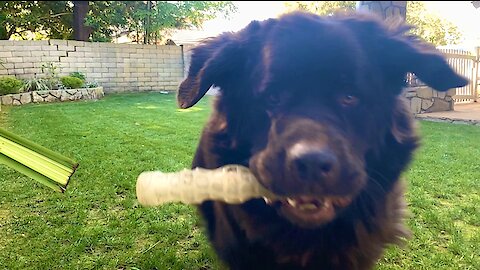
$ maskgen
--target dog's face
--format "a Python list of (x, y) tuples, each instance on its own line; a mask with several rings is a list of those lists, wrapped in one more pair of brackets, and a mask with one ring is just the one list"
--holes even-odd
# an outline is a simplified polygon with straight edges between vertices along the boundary
[[(441, 91), (467, 84), (465, 80), (454, 73), (442, 57), (428, 47), (403, 35), (404, 31), (390, 32), (379, 23), (371, 19), (351, 17), (339, 18), (325, 18), (303, 13), (295, 13), (260, 23), (254, 22), (237, 34), (225, 34), (198, 47), (193, 52), (189, 76), (181, 85), (178, 98), (181, 107), (186, 108), (196, 103), (212, 85), (220, 87), (221, 93), (216, 108), (214, 126), (208, 127), (212, 133), (224, 134), (228, 143), (222, 147), (242, 153), (236, 162), (248, 166), (264, 186), (286, 199), (268, 203), (284, 218), (301, 227), (316, 227), (331, 221), (374, 181), (368, 174), (368, 157), (376, 155), (389, 138), (400, 144), (410, 141), (414, 145), (415, 136), (410, 123), (410, 116), (399, 98), (406, 73), (413, 72), (424, 82)], [(221, 151), (214, 147), (211, 153), (220, 155)]]

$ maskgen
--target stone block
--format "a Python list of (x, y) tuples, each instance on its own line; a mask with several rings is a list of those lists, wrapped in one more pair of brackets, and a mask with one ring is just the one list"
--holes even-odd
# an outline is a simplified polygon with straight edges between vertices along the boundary
[(69, 58), (75, 57), (73, 58), (80, 58), (81, 56), (81, 58), (85, 57), (85, 52), (81, 52), (73, 51), (74, 52), (68, 52), (67, 55)]
[(0, 57), (3, 58), (9, 58), (13, 56), (11, 51), (0, 51)]
[(86, 67), (86, 63), (82, 62), (84, 63), (80, 62), (71, 62), (70, 65), (71, 68), (84, 68)]
[(47, 102), (53, 102), (58, 100), (56, 97), (50, 94), (47, 94), (49, 95), (45, 97), (44, 101)]
[(97, 62), (86, 62), (86, 67), (89, 68), (101, 68), (101, 63)]
[(78, 71), (78, 68), (72, 67), (65, 67), (67, 68), (62, 68), (62, 74), (68, 75), (69, 73), (73, 72)]
[(21, 48), (25, 51), (28, 51), (32, 53), (35, 52), (42, 51), (42, 46), (25, 46), (21, 47), (17, 47), (17, 48)]
[(20, 69), (14, 68), (16, 69), (9, 69), (8, 71), (10, 75), (25, 74), (25, 73), (24, 69), (18, 68)]
[(44, 62), (60, 62), (60, 61), (59, 57), (51, 56), (43, 56), (41, 58), (43, 63)]
[(429, 108), (424, 111), (427, 112), (434, 112), (449, 111), (453, 109), (453, 102), (449, 102), (438, 98), (435, 98), (433, 104)]
[(98, 52), (92, 52), (88, 51), (90, 52), (85, 52), (84, 55), (85, 58), (92, 58), (97, 57), (97, 58), (101, 57), (101, 54)]
[(16, 50), (18, 51), (13, 51), (12, 53), (12, 57), (20, 57), (31, 56), (31, 51), (26, 51)]
[(67, 43), (68, 46), (83, 47), (84, 47), (86, 42), (80, 41), (68, 40)]
[(102, 54), (101, 52), (101, 57), (104, 58), (116, 58), (116, 53), (108, 52), (103, 52)]
[(88, 74), (88, 77), (92, 79), (99, 78), (103, 77), (102, 76), (102, 73), (97, 72), (93, 72), (93, 73)]
[(63, 91), (64, 90), (51, 90), (50, 89), (49, 94), (58, 99), (60, 99), (61, 95)]
[(432, 101), (433, 97), (432, 99), (422, 99), (422, 111), (425, 111), (429, 109), (433, 104), (433, 99)]
[(0, 46), (11, 47), (15, 46), (14, 45), (14, 41), (10, 40), (0, 40)]
[(117, 74), (123, 72), (123, 69), (121, 68), (107, 68), (109, 73), (113, 73)]
[(34, 63), (32, 62), (22, 62), (20, 63), (15, 63), (14, 66), (15, 69), (26, 68), (32, 68), (34, 67)]
[(20, 102), (23, 104), (27, 104), (32, 102), (32, 98), (31, 93), (22, 93), (20, 96)]
[(60, 51), (64, 51), (68, 52), (75, 51), (75, 47), (73, 46), (62, 45), (58, 45), (58, 50)]
[(65, 62), (72, 63), (77, 62), (77, 59), (73, 57), (60, 57), (60, 62)]
[(45, 46), (40, 46), (42, 47), (42, 51), (57, 51), (58, 49), (59, 48), (55, 45), (43, 45)]
[(62, 91), (60, 98), (60, 101), (65, 101), (69, 100), (70, 95), (71, 94), (67, 93), (67, 91)]
[(114, 62), (103, 62), (102, 65), (102, 67), (107, 68), (112, 68), (116, 67), (116, 63)]
[(30, 79), (37, 74), (30, 73), (26, 73), (24, 74), (16, 74), (15, 76), (16, 78), (21, 80)]
[(422, 99), (421, 99), (417, 97), (413, 97), (410, 101), (410, 108), (412, 112), (416, 114), (421, 112), (422, 104)]
[(139, 91), (151, 91), (152, 89), (152, 87), (150, 86), (139, 86)]
[(8, 57), (7, 59), (6, 57), (6, 62), (13, 63), (18, 63), (23, 62), (23, 57)]
[(61, 40), (55, 39), (51, 39), (49, 42), (50, 45), (65, 46), (67, 46), (67, 40)]
[(34, 91), (33, 93), (32, 91), (32, 99), (34, 103), (36, 103), (43, 102), (44, 100), (43, 96), (41, 95), (40, 94), (38, 91)]
[(49, 56), (49, 52), (47, 51), (32, 51), (31, 54), (33, 57), (36, 57)]
[(137, 78), (133, 77), (124, 77), (124, 82), (136, 82), (137, 80)]
[(90, 60), (86, 58), (80, 57), (76, 57), (73, 59), (77, 60), (73, 63), (84, 63), (84, 64), (88, 62), (90, 62)]
[(83, 47), (76, 47), (75, 51), (80, 52), (90, 52), (92, 51), (92, 47), (90, 46), (87, 46)]
[(25, 74), (35, 74), (42, 73), (40, 68), (25, 68), (24, 71)]
[(13, 101), (13, 99), (11, 95), (3, 95), (5, 96), (0, 96), (1, 100), (1, 104), (4, 105), (12, 105)]
[(441, 99), (445, 99), (445, 98), (447, 94), (447, 92), (434, 91), (436, 95), (436, 97), (440, 98)]
[(63, 57), (67, 56), (67, 52), (65, 51), (50, 51), (49, 54), (49, 56), (54, 56)]
[(456, 94), (456, 89), (451, 89), (447, 91), (446, 94), (448, 96), (455, 96)]
[(47, 40), (39, 40), (35, 41), (31, 40), (21, 40), (17, 41), (14, 41), (14, 46), (44, 46), (49, 45), (49, 41)]

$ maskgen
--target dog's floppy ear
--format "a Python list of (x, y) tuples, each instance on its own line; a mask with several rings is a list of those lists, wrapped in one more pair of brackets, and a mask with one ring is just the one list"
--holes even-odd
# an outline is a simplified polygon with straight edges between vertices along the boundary
[(418, 78), (429, 86), (439, 91), (446, 91), (452, 88), (462, 87), (468, 84), (468, 80), (455, 72), (438, 50), (433, 47), (414, 39), (407, 37), (397, 37), (392, 40), (391, 46), (389, 46), (390, 54), (393, 55), (391, 64), (401, 69), (402, 73), (413, 72)]
[(201, 45), (193, 49), (189, 71), (187, 78), (180, 84), (177, 97), (178, 105), (182, 108), (188, 108), (194, 105), (202, 98), (212, 85), (220, 87), (223, 93), (228, 92), (224, 89), (232, 88), (241, 84), (246, 74), (245, 70), (246, 66), (254, 64), (257, 61), (252, 61), (252, 55), (259, 52), (256, 48), (259, 44), (259, 40), (263, 32), (260, 30), (266, 30), (277, 21), (274, 19), (270, 19), (262, 22), (256, 21), (252, 21), (248, 26), (236, 33), (225, 33), (215, 38), (208, 40)]
[(222, 87), (233, 75), (234, 68), (237, 68), (241, 59), (238, 54), (240, 50), (232, 35), (227, 33), (208, 41), (192, 50), (191, 62), (187, 78), (180, 84), (177, 97), (178, 106), (185, 109), (197, 104), (196, 103), (202, 98), (212, 85)]

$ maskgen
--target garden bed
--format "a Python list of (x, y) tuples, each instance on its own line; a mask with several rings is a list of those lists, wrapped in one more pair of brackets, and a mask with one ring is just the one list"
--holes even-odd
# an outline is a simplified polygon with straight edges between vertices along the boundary
[(71, 89), (57, 90), (35, 91), (21, 93), (15, 94), (11, 94), (0, 96), (0, 105), (22, 105), (32, 103), (60, 102), (66, 101), (83, 100), (90, 100), (102, 98), (104, 95), (103, 87), (97, 87), (93, 88), (85, 88)]

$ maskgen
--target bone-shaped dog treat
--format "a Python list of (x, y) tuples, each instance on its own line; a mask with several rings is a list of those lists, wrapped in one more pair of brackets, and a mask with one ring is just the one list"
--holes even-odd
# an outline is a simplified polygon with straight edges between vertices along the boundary
[(228, 165), (217, 169), (211, 170), (198, 168), (171, 173), (163, 173), (158, 171), (146, 172), (141, 173), (137, 179), (136, 190), (137, 198), (140, 204), (147, 206), (154, 206), (170, 202), (181, 202), (187, 204), (198, 204), (207, 200), (216, 200), (234, 204), (242, 203), (250, 199), (266, 197), (269, 198), (275, 198), (276, 196), (262, 186), (256, 179), (249, 169), (245, 167), (237, 165)]

